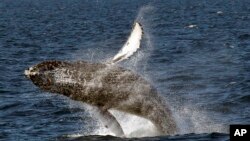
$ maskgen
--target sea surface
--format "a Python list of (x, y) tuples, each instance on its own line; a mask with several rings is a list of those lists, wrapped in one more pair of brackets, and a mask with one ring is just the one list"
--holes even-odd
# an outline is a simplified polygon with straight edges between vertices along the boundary
[[(229, 139), (229, 124), (250, 124), (250, 0), (244, 0), (137, 0), (13, 0), (0, 0), (0, 140), (12, 141), (23, 140), (118, 140), (145, 140), (170, 141), (175, 140), (188, 141), (219, 140), (224, 141)], [(89, 106), (80, 102), (73, 101), (63, 96), (43, 92), (24, 76), (24, 70), (31, 66), (46, 60), (65, 60), (69, 61), (82, 60), (93, 62), (104, 62), (111, 59), (125, 43), (135, 21), (141, 22), (144, 30), (141, 48), (129, 59), (118, 64), (139, 74), (151, 83), (165, 99), (173, 114), (179, 130), (176, 136), (142, 137), (151, 135), (148, 131), (150, 126), (143, 125), (148, 121), (122, 113), (114, 113), (125, 131), (127, 138), (114, 137), (110, 132), (105, 129)]]

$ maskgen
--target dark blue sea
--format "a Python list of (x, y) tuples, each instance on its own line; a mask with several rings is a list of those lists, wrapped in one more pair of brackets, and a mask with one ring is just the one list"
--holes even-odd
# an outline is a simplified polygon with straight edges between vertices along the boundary
[[(229, 140), (229, 124), (250, 124), (250, 0), (137, 0), (36, 0), (0, 0), (0, 140), (12, 141), (33, 140), (126, 140), (193, 141), (217, 140), (224, 141)], [(165, 99), (171, 110), (179, 130), (175, 136), (164, 136), (142, 137), (147, 135), (148, 126), (144, 125), (146, 121), (137, 117), (116, 114), (128, 138), (121, 138), (113, 136), (110, 132), (105, 129), (89, 106), (81, 102), (77, 102), (62, 96), (42, 91), (24, 76), (24, 70), (31, 66), (46, 60), (65, 60), (69, 61), (84, 60), (91, 62), (104, 62), (114, 56), (120, 49), (126, 41), (135, 21), (139, 21), (143, 25), (144, 33), (141, 48), (128, 60), (117, 64), (139, 74), (151, 83)], [(144, 127), (144, 132), (137, 132)]]

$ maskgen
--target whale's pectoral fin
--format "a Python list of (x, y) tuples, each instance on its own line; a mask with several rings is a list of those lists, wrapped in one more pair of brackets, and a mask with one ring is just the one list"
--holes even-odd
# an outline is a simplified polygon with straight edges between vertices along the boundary
[(99, 108), (100, 118), (102, 122), (105, 126), (107, 128), (111, 131), (117, 136), (122, 137), (124, 136), (124, 133), (120, 125), (116, 119), (109, 111), (105, 109)]
[(111, 63), (116, 63), (129, 58), (131, 56), (140, 48), (140, 43), (142, 38), (143, 32), (143, 30), (141, 24), (137, 22), (135, 22), (133, 29), (128, 39), (121, 49), (114, 57), (115, 58), (113, 58)]

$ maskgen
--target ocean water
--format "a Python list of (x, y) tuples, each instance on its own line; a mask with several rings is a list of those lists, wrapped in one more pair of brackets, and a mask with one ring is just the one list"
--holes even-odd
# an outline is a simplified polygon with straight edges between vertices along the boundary
[[(0, 140), (106, 140), (179, 140), (183, 141), (192, 140), (229, 140), (229, 124), (250, 124), (250, 118), (250, 0), (170, 0), (166, 1), (162, 0), (153, 1), (113, 0), (107, 1), (95, 0), (0, 0)], [(114, 56), (126, 41), (134, 21), (138, 21), (142, 24), (144, 31), (141, 48), (134, 56), (118, 65), (130, 69), (139, 74), (149, 81), (165, 99), (171, 109), (179, 130), (176, 136), (165, 136), (147, 137), (152, 135), (150, 131), (152, 127), (147, 120), (114, 111), (113, 112), (121, 124), (128, 138), (115, 137), (102, 126), (92, 107), (79, 102), (73, 101), (65, 97), (44, 92), (35, 87), (23, 74), (24, 70), (33, 65), (46, 60), (86, 60), (92, 62), (104, 62)]]

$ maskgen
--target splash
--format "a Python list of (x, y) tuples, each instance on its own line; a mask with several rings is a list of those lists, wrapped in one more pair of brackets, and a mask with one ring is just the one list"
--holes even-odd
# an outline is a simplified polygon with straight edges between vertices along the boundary
[[(144, 118), (140, 117), (130, 114), (115, 110), (109, 110), (115, 117), (120, 124), (124, 132), (125, 136), (125, 137), (129, 138), (136, 137), (143, 137), (156, 136), (158, 133), (155, 126), (148, 120)], [(92, 117), (96, 120), (95, 126), (98, 127), (89, 135), (101, 135), (105, 136), (106, 135), (110, 135), (114, 136), (116, 135), (106, 128), (104, 126), (100, 120), (99, 119), (97, 112), (92, 106), (92, 108), (88, 107), (89, 111), (88, 111)]]
[(144, 118), (136, 116), (131, 114), (125, 113), (119, 111), (113, 110), (109, 111), (114, 115), (121, 125), (123, 129), (126, 136), (127, 137), (141, 137), (156, 136), (158, 133), (156, 127), (148, 120)]
[(207, 112), (203, 110), (198, 109), (194, 107), (192, 106), (194, 105), (187, 105), (183, 104), (181, 108), (177, 109), (174, 110), (174, 116), (179, 127), (179, 134), (183, 134), (196, 133), (200, 134), (201, 133), (210, 133), (214, 132), (223, 133), (227, 133), (225, 125), (220, 125), (222, 124), (216, 123), (214, 120), (213, 121), (211, 116), (213, 116), (210, 112), (210, 114)]
[[(130, 114), (115, 110), (109, 110), (115, 117), (120, 124), (124, 132), (125, 136), (125, 137), (129, 138), (136, 137), (142, 137), (155, 136), (158, 134), (155, 126), (148, 120), (144, 118), (140, 117)], [(89, 135), (100, 135), (104, 136), (109, 135), (115, 136), (115, 134), (113, 133), (104, 126), (100, 119), (97, 108), (89, 105), (87, 104), (83, 104), (80, 102), (75, 102), (69, 101), (70, 107), (75, 107), (75, 106), (79, 107), (83, 107), (84, 110), (86, 110), (87, 115), (84, 115), (90, 117), (94, 120), (94, 122), (90, 122), (88, 126), (90, 127), (94, 127), (94, 130), (91, 131), (90, 129), (84, 129), (84, 133), (80, 133), (68, 135), (66, 136), (71, 137), (79, 137)], [(76, 106), (76, 103), (80, 103), (78, 104)], [(83, 126), (85, 125), (80, 125)]]

